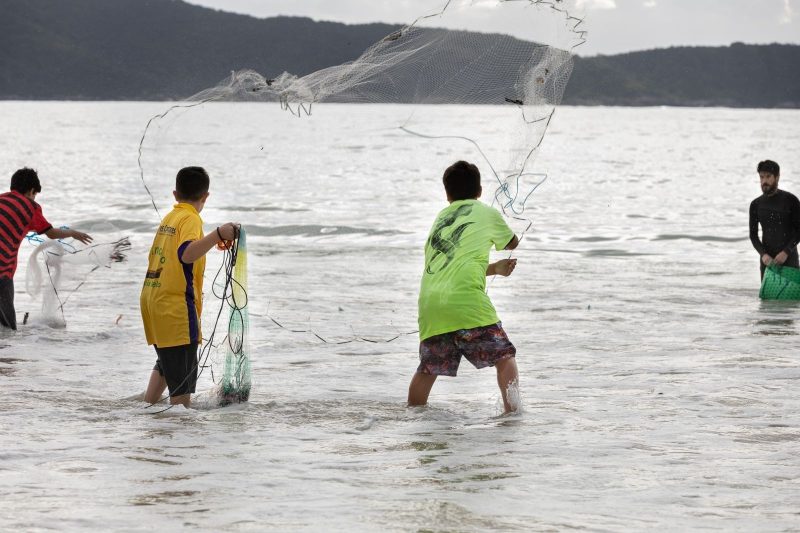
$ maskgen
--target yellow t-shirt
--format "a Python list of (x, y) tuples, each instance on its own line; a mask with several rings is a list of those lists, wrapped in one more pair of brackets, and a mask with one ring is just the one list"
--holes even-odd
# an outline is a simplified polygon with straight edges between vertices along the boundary
[(153, 241), (149, 256), (148, 269), (140, 297), (140, 306), (147, 342), (162, 348), (192, 344), (202, 342), (200, 323), (205, 256), (190, 264), (183, 264), (178, 258), (188, 244), (203, 237), (202, 220), (194, 207), (185, 203), (178, 203), (170, 213), (164, 217)]

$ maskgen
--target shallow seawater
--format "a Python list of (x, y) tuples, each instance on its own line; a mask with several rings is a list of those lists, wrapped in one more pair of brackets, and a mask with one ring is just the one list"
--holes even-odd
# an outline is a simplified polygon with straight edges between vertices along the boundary
[[(488, 289), (518, 353), (524, 413), (501, 418), (494, 372), (462, 365), (458, 379), (439, 379), (428, 407), (407, 409), (404, 396), (417, 363), (415, 329), (422, 246), (432, 218), (444, 205), (440, 172), (456, 158), (479, 159), (469, 146), (402, 135), (392, 122), (406, 111), (401, 106), (328, 106), (302, 119), (283, 114), (277, 105), (225, 104), (184, 115), (144, 152), (145, 177), (162, 214), (170, 207), (172, 178), (179, 165), (200, 164), (210, 169), (213, 192), (203, 213), (207, 231), (230, 219), (247, 227), (253, 388), (250, 403), (215, 409), (210, 392), (214, 365), (202, 372), (197, 409), (148, 407), (137, 399), (156, 360), (141, 331), (138, 297), (157, 216), (141, 183), (136, 150), (146, 120), (167, 107), (159, 103), (1, 103), (0, 168), (9, 175), (23, 164), (38, 167), (44, 185), (39, 199), (51, 223), (92, 231), (100, 242), (128, 235), (133, 245), (128, 262), (88, 274), (78, 269), (64, 276), (61, 291), (67, 328), (50, 328), (42, 320), (40, 305), (24, 292), (27, 259), (35, 246), (24, 242), (16, 281), (17, 308), (30, 322), (17, 333), (0, 332), (0, 523), (5, 530), (145, 530), (155, 527), (214, 531), (590, 531), (661, 530), (787, 531), (800, 529), (800, 303), (758, 301), (758, 258), (747, 238), (748, 203), (759, 194), (755, 163), (772, 157), (782, 165), (782, 187), (800, 193), (800, 112), (771, 110), (559, 108), (537, 163), (548, 179), (534, 195), (527, 211), (534, 223), (518, 251), (519, 266), (511, 278), (495, 278)], [(456, 128), (466, 114), (493, 127), (491, 108), (432, 107), (425, 111)], [(211, 252), (206, 273), (204, 330), (208, 335), (219, 306), (211, 288), (220, 253)]]

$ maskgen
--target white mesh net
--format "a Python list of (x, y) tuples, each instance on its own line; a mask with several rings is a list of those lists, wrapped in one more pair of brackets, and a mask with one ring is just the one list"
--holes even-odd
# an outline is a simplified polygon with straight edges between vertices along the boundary
[[(211, 102), (226, 101), (279, 102), (284, 109), (299, 116), (311, 113), (314, 104), (326, 102), (351, 103), (410, 104), (394, 126), (409, 134), (435, 139), (460, 139), (471, 144), (497, 181), (496, 199), (506, 215), (521, 215), (530, 194), (545, 176), (534, 171), (533, 162), (571, 74), (573, 50), (585, 42), (582, 20), (574, 15), (574, 3), (564, 0), (450, 0), (439, 10), (395, 31), (371, 46), (356, 60), (301, 76), (285, 73), (271, 79), (251, 70), (234, 72), (217, 86), (201, 91), (152, 119), (147, 126), (140, 145), (139, 161), (142, 180), (146, 182), (143, 162), (144, 154), (157, 152), (164, 139), (163, 132), (169, 130), (182, 111)], [(427, 113), (425, 107), (434, 104), (490, 105), (499, 107), (495, 128), (490, 131), (478, 127), (466, 116), (456, 129), (444, 125)], [(441, 28), (473, 28), (482, 17), (495, 22), (488, 33)], [(524, 29), (511, 36), (506, 26)]]
[[(42, 302), (41, 317), (34, 317), (50, 327), (66, 327), (66, 317), (64, 307), (69, 299), (86, 281), (90, 274), (101, 268), (108, 268), (115, 262), (123, 262), (126, 258), (126, 253), (130, 248), (129, 238), (123, 238), (113, 242), (93, 245), (80, 250), (75, 250), (59, 241), (46, 241), (39, 245), (30, 256), (27, 264), (26, 291), (35, 301), (41, 296)], [(64, 279), (70, 280), (74, 285), (63, 288)]]
[[(546, 175), (533, 165), (572, 71), (574, 50), (585, 41), (581, 18), (574, 16), (574, 2), (558, 0), (452, 0), (441, 4), (438, 10), (390, 33), (351, 61), (301, 76), (285, 72), (272, 77), (250, 70), (235, 71), (226, 80), (166, 109), (147, 123), (139, 148), (139, 165), (145, 188), (151, 180), (159, 197), (174, 184), (167, 179), (180, 167), (199, 164), (211, 168), (216, 204), (224, 211), (235, 212), (252, 200), (278, 196), (285, 206), (301, 208), (340, 200), (310, 190), (302, 175), (321, 169), (315, 161), (337, 157), (337, 145), (366, 145), (363, 135), (378, 136), (398, 154), (387, 164), (365, 151), (361, 161), (352, 153), (329, 164), (343, 168), (324, 172), (327, 178), (351, 180), (335, 189), (344, 193), (351, 212), (354, 226), (376, 197), (364, 191), (377, 185), (357, 182), (373, 174), (375, 167), (392, 165), (390, 173), (400, 176), (407, 170), (393, 163), (413, 159), (412, 149), (436, 151), (444, 146), (481, 167), (486, 192), (494, 190), (494, 202), (511, 220), (513, 229), (523, 232), (532, 225), (524, 208)], [(362, 315), (345, 318), (343, 309), (362, 309), (353, 301), (346, 301), (338, 309), (340, 319), (329, 326), (337, 331), (320, 331), (319, 323), (309, 318), (309, 326), (274, 324), (285, 329), (312, 334), (324, 342), (389, 341), (398, 336), (370, 332), (373, 324)], [(331, 281), (324, 290), (334, 287), (344, 295), (347, 275), (330, 265)], [(383, 323), (374, 329), (407, 333), (408, 327), (387, 328)], [(253, 228), (252, 237), (271, 235), (267, 228)], [(352, 335), (343, 335), (341, 324), (355, 324)], [(444, 166), (429, 170), (431, 176), (442, 173)], [(333, 121), (344, 116), (348, 119), (340, 126)], [(268, 209), (272, 207), (257, 205), (252, 209)], [(282, 150), (279, 158), (270, 153)]]

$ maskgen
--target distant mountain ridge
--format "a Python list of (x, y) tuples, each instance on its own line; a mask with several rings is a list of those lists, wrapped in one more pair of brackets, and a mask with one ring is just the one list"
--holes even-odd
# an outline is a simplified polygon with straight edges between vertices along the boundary
[(677, 47), (616, 55), (587, 58), (576, 58), (576, 64), (566, 92), (565, 101), (576, 104), (631, 105), (716, 106), (733, 107), (800, 108), (800, 46), (775, 44), (767, 45), (750, 45), (735, 43), (727, 47)]
[[(378, 24), (350, 25), (293, 17), (257, 18), (212, 10), (176, 0), (2, 0), (0, 15), (0, 99), (139, 100), (181, 99), (214, 85), (234, 70), (250, 68), (270, 77), (286, 71), (300, 75), (356, 58), (370, 45), (397, 29), (396, 25)], [(575, 69), (563, 103), (583, 105), (661, 105), (800, 108), (800, 45), (746, 45), (737, 43), (728, 47), (682, 47), (576, 59)]]

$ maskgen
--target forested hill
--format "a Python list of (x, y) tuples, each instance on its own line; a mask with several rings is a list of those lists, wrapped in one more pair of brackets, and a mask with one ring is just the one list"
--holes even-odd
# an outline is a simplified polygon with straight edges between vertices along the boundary
[(368, 46), (395, 30), (395, 26), (377, 24), (356, 26), (285, 17), (262, 19), (216, 11), (175, 0), (0, 0), (0, 99), (170, 99), (186, 97), (216, 84), (235, 70), (249, 68), (271, 77), (286, 71), (301, 75), (357, 57)]
[[(1, 0), (0, 5), (0, 99), (45, 99), (124, 100), (183, 98), (219, 82), (233, 70), (251, 68), (271, 78), (285, 71), (300, 75), (356, 58), (364, 49), (397, 28), (386, 24), (348, 25), (294, 17), (262, 19), (216, 11), (175, 0)], [(729, 47), (684, 47), (578, 59), (565, 96), (565, 103), (596, 105), (665, 105), (755, 107), (800, 107), (800, 45), (733, 45)]]
[(750, 45), (735, 43), (727, 47), (677, 47), (616, 55), (576, 59), (575, 68), (567, 89), (566, 99), (574, 104), (710, 106), (747, 107), (800, 107), (800, 45)]

